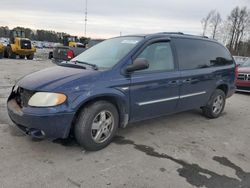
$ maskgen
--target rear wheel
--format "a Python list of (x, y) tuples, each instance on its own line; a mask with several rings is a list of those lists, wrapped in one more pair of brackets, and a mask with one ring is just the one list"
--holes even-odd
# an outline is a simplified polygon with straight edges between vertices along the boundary
[(207, 117), (212, 119), (217, 118), (220, 116), (223, 111), (225, 106), (226, 98), (225, 94), (222, 90), (218, 89), (216, 89), (210, 98), (206, 106), (202, 107), (203, 114)]
[(26, 56), (28, 60), (33, 60), (34, 56), (34, 54), (30, 54)]
[(19, 55), (20, 60), (21, 59), (24, 59), (25, 57), (25, 55)]
[(52, 59), (53, 57), (53, 52), (49, 52), (49, 59)]
[(103, 148), (107, 146), (112, 140), (117, 130), (119, 121), (118, 111), (114, 105), (108, 102), (104, 101), (97, 101), (85, 108), (81, 111), (75, 125), (74, 129), (75, 137), (79, 144), (87, 150), (95, 151)]

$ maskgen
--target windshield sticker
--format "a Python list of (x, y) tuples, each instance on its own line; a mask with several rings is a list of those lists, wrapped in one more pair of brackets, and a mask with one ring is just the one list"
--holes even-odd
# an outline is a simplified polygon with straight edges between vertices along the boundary
[(129, 44), (134, 44), (138, 43), (138, 40), (124, 40), (120, 43)]

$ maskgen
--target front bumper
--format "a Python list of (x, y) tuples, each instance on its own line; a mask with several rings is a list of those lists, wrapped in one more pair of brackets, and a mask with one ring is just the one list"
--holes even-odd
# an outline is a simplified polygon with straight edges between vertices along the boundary
[(241, 92), (243, 92), (250, 93), (250, 87), (248, 87), (238, 86), (236, 90), (236, 91)]
[(249, 92), (250, 94), (250, 81), (241, 81), (237, 80), (236, 85), (237, 88), (236, 91), (245, 92)]
[[(27, 113), (21, 108), (19, 106), (16, 102), (15, 99), (10, 99), (7, 103), (8, 113), (11, 120), (16, 124), (18, 128), (27, 134), (29, 134), (34, 137), (41, 137), (39, 136), (45, 137), (51, 139), (63, 138), (67, 138), (69, 134), (72, 122), (74, 117), (74, 113), (62, 113), (58, 112), (50, 113), (46, 113), (46, 109), (42, 110), (44, 111), (43, 113), (31, 114)], [(36, 133), (38, 133), (41, 132), (41, 135)]]

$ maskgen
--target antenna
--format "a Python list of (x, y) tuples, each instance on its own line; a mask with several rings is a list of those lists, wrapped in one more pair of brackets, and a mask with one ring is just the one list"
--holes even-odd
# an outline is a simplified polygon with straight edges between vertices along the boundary
[(84, 19), (85, 23), (84, 34), (85, 38), (87, 35), (87, 22), (88, 10), (88, 6), (87, 8), (88, 4), (88, 0), (85, 0), (85, 4), (86, 2), (85, 7), (85, 21)]

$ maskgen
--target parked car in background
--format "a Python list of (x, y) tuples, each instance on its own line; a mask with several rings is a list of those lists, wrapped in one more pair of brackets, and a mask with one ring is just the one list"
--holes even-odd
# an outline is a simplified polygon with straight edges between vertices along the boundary
[(39, 41), (34, 41), (34, 46), (39, 49), (43, 49), (43, 43)]
[(70, 61), (26, 76), (17, 82), (13, 88), (7, 103), (8, 113), (12, 121), (22, 130), (33, 137), (44, 138), (67, 138), (71, 132), (80, 144), (87, 150), (98, 150), (103, 148), (111, 142), (118, 128), (124, 128), (130, 123), (197, 108), (201, 108), (207, 118), (218, 118), (224, 110), (226, 99), (235, 93), (235, 63), (229, 51), (222, 44), (204, 37), (187, 35), (180, 33), (158, 33), (150, 35), (135, 35), (113, 38), (102, 42), (88, 49)]
[(237, 65), (241, 65), (242, 64), (248, 60), (248, 57), (238, 56), (234, 56), (234, 59)]
[(9, 38), (5, 38), (1, 37), (0, 39), (0, 43), (1, 43), (5, 46), (7, 46), (9, 43)]
[(69, 46), (58, 45), (54, 47), (52, 52), (49, 53), (49, 59), (52, 59), (52, 62), (58, 64), (64, 61), (68, 61), (72, 59), (86, 50), (85, 46), (84, 45), (80, 43), (76, 43), (75, 47)]
[(52, 59), (52, 62), (57, 64), (62, 62), (63, 61), (68, 61), (72, 59), (81, 53), (86, 50), (86, 45), (80, 42), (79, 38), (76, 36), (65, 35), (62, 39), (63, 40), (63, 44), (57, 45), (53, 47), (53, 51), (49, 53), (49, 59)]
[(66, 38), (64, 44), (65, 45), (58, 45), (53, 48), (53, 52), (50, 52), (49, 55), (49, 59), (52, 59), (52, 62), (58, 64), (64, 61), (68, 61), (72, 59), (77, 56), (83, 52), (87, 49), (103, 41), (102, 39), (92, 39), (87, 42), (89, 43), (84, 44), (79, 42), (75, 42), (78, 40), (74, 37), (67, 37), (69, 38), (64, 37)]
[(248, 59), (245, 63), (241, 64), (238, 68), (237, 75), (237, 82), (236, 80), (237, 91), (244, 92), (250, 92), (250, 59)]

